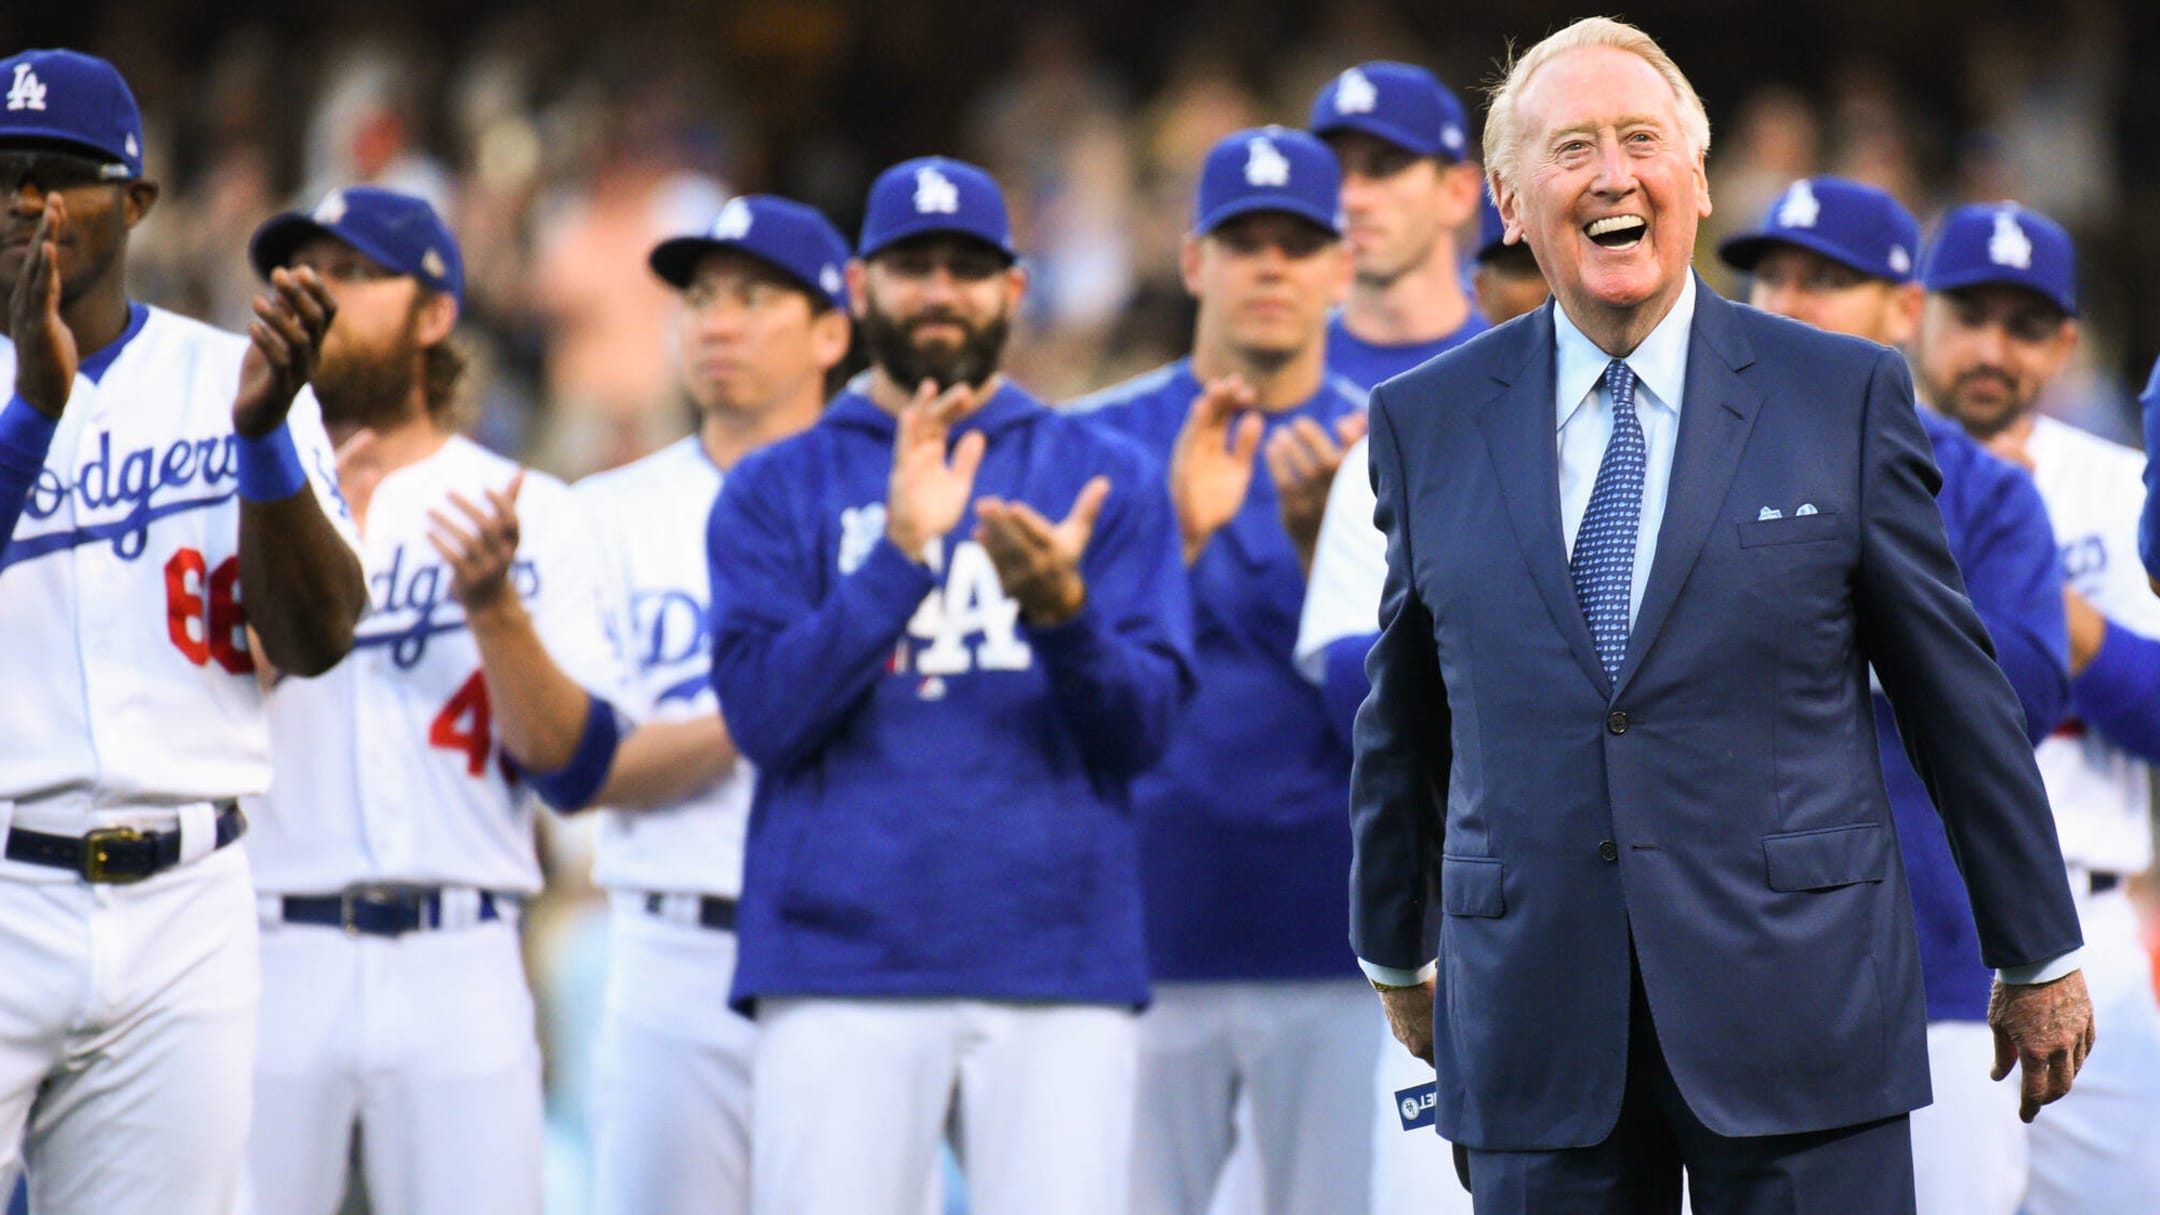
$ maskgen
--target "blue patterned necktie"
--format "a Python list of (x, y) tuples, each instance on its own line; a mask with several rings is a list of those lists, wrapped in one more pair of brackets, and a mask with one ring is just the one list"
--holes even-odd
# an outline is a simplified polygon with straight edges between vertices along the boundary
[(1612, 431), (1578, 532), (1569, 568), (1579, 604), (1589, 625), (1600, 661), (1609, 679), (1614, 677), (1625, 656), (1630, 632), (1629, 611), (1646, 464), (1646, 439), (1635, 407), (1636, 377), (1624, 361), (1614, 359), (1602, 379), (1613, 407)]

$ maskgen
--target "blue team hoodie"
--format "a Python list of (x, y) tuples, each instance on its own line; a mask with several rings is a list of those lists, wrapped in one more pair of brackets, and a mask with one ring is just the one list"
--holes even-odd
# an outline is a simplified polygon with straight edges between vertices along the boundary
[(715, 688), (740, 751), (760, 769), (747, 838), (734, 1001), (743, 1008), (764, 995), (944, 996), (1143, 1005), (1148, 995), (1128, 786), (1160, 757), (1190, 682), (1190, 617), (1175, 525), (1159, 464), (1137, 447), (1060, 416), (1007, 383), (954, 431), (982, 430), (988, 443), (974, 493), (1024, 501), (1055, 522), (1065, 515), (1090, 476), (1106, 473), (1113, 486), (1081, 566), (1089, 597), (1079, 618), (1048, 631), (1020, 625), (973, 533), (973, 508), (937, 550), (939, 574), (903, 556), (883, 535), (895, 420), (857, 391), (844, 392), (811, 430), (746, 458), (728, 478), (709, 519)]
[[(1997, 658), (2025, 709), (2028, 736), (2035, 741), (2044, 738), (2066, 712), (2070, 691), (2061, 575), (2052, 526), (2038, 491), (2028, 474), (1986, 452), (1955, 424), (1923, 408), (1920, 413), (1943, 478), (1937, 498), (1952, 553), (1962, 571), (1969, 594), (1993, 642)], [(1979, 939), (1967, 891), (1938, 815), (1904, 751), (1887, 701), (1879, 694), (1874, 698), (1878, 746), (1914, 905), (1929, 1020), (1983, 1021), (1993, 972), (1981, 962)]]
[[(1163, 980), (1233, 980), (1355, 977), (1343, 890), (1349, 874), (1350, 840), (1345, 803), (1351, 752), (1329, 727), (1321, 695), (1292, 664), (1305, 577), (1278, 516), (1278, 497), (1258, 456), (1243, 508), (1210, 542), (1190, 570), (1198, 689), (1160, 765), (1135, 783), (1151, 974)], [(1136, 439), (1167, 466), (1179, 430), (1202, 387), (1185, 359), (1068, 406), (1068, 413)], [(1303, 416), (1331, 431), (1338, 418), (1364, 409), (1365, 393), (1350, 381), (1330, 375), (1312, 398), (1266, 420), (1269, 433)]]

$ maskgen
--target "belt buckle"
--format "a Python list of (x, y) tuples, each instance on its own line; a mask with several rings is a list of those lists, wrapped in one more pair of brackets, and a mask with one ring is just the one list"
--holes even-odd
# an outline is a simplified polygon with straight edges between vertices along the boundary
[(144, 833), (133, 827), (119, 826), (91, 830), (82, 837), (83, 850), (80, 866), (81, 875), (89, 882), (122, 885), (140, 881), (150, 875), (146, 873), (111, 873), (108, 868), (111, 862), (110, 847), (114, 845), (141, 842), (145, 837)]
[(362, 934), (357, 922), (357, 909), (363, 906), (389, 908), (396, 908), (403, 905), (405, 897), (401, 891), (381, 886), (351, 886), (340, 893), (340, 924), (347, 937), (357, 938)]

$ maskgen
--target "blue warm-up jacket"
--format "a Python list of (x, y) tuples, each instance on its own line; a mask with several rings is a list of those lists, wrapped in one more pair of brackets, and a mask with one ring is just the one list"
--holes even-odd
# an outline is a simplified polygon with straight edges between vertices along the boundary
[(1061, 416), (1008, 383), (954, 429), (983, 431), (988, 442), (973, 494), (1027, 503), (1053, 522), (1064, 517), (1091, 476), (1105, 474), (1113, 485), (1082, 563), (1088, 602), (1076, 620), (1045, 630), (1021, 624), (974, 532), (973, 506), (924, 566), (903, 555), (883, 536), (895, 421), (857, 391), (842, 394), (813, 429), (745, 459), (725, 482), (707, 529), (713, 593), (713, 681), (733, 738), (760, 772), (747, 837), (734, 1001), (744, 1008), (766, 995), (934, 996), (1143, 1005), (1148, 996), (1129, 784), (1160, 758), (1190, 683), (1190, 608), (1162, 466), (1135, 445)]
[[(1243, 980), (1357, 976), (1342, 891), (1348, 878), (1350, 842), (1345, 803), (1350, 767), (1349, 747), (1328, 726), (1320, 693), (1292, 665), (1305, 579), (1293, 545), (1283, 530), (1273, 482), (1259, 457), (1240, 512), (1211, 540), (1188, 572), (1193, 600), (1197, 693), (1175, 732), (1162, 764), (1135, 783), (1151, 974), (1164, 980)], [(1137, 440), (1167, 466), (1181, 426), (1202, 388), (1185, 359), (1068, 406), (1069, 413)], [(1311, 399), (1265, 420), (1269, 432), (1307, 417), (1331, 433), (1338, 418), (1363, 411), (1365, 392), (1345, 379), (1330, 375)]]

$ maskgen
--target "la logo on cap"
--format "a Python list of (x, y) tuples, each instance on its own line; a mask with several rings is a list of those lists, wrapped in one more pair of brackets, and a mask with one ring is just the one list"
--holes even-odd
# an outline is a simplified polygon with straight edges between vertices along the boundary
[(347, 211), (347, 203), (342, 191), (333, 190), (320, 201), (311, 216), (314, 222), (326, 226), (334, 226), (343, 219)]
[(1374, 110), (1377, 102), (1377, 89), (1359, 67), (1354, 67), (1343, 72), (1339, 79), (1335, 103), (1338, 114), (1369, 113)]
[(45, 100), (48, 88), (38, 78), (31, 64), (25, 62), (16, 64), (12, 85), (6, 96), (6, 109), (10, 111), (31, 110), (46, 110)]
[(1290, 177), (1290, 163), (1266, 137), (1255, 137), (1248, 142), (1248, 158), (1244, 171), (1247, 183), (1254, 187), (1287, 187)]
[(727, 203), (714, 222), (711, 231), (712, 238), (723, 240), (738, 240), (747, 236), (752, 226), (754, 215), (744, 200), (737, 198)]
[(1807, 180), (1794, 182), (1787, 192), (1776, 215), (1776, 224), (1782, 228), (1814, 228), (1820, 213), (1820, 204)]
[(913, 202), (918, 214), (950, 214), (958, 211), (958, 190), (955, 184), (934, 166), (924, 166), (916, 171), (916, 188)]
[(2030, 270), (2033, 245), (2018, 224), (2013, 212), (2005, 210), (1995, 213), (1993, 230), (1989, 240), (1987, 250), (1990, 261), (1996, 265), (2023, 270)]

